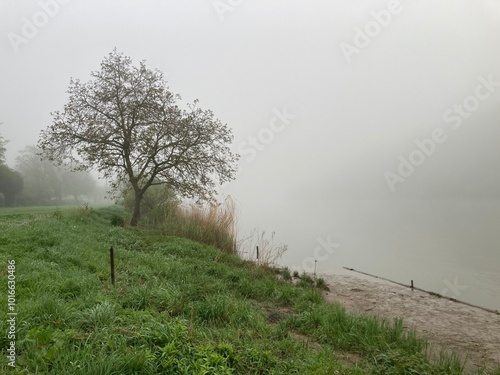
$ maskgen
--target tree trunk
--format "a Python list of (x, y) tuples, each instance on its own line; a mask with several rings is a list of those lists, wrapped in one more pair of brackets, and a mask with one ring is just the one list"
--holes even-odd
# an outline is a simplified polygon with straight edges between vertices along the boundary
[(130, 226), (134, 227), (137, 226), (140, 218), (141, 212), (140, 208), (141, 202), (143, 196), (142, 192), (138, 191), (135, 192), (134, 207), (133, 214), (130, 222)]

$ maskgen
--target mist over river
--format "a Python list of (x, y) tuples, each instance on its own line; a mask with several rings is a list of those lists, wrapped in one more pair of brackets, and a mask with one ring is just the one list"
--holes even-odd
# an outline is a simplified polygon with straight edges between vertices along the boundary
[[(263, 211), (257, 206), (243, 206), (241, 227), (245, 231), (257, 226), (269, 233), (276, 231), (275, 240), (288, 244), (288, 250), (279, 263), (295, 269), (312, 270), (313, 259), (318, 258), (317, 273), (336, 273), (344, 266), (407, 284), (412, 280), (417, 287), (485, 307), (500, 310), (500, 200), (425, 200), (337, 201), (321, 202), (312, 200), (291, 203), (276, 201)], [(338, 245), (325, 250), (327, 243)]]

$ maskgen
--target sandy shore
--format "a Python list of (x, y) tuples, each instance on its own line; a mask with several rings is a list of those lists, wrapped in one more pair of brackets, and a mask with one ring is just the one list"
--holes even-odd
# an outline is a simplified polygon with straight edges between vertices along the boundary
[(500, 365), (500, 315), (477, 308), (465, 305), (419, 291), (397, 285), (389, 282), (348, 271), (344, 271), (334, 275), (319, 275), (329, 284), (330, 292), (325, 292), (325, 298), (329, 301), (338, 301), (348, 310), (356, 313), (371, 314), (389, 319), (402, 318), (406, 327), (415, 329), (418, 334), (428, 337), (433, 350), (438, 352), (442, 348), (447, 348), (459, 355), (466, 361), (465, 365), (467, 372), (474, 372), (480, 367), (492, 369)]

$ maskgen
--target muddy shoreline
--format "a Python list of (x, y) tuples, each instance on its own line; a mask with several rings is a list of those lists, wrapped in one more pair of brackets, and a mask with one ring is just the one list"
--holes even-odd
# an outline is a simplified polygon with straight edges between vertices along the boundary
[(402, 318), (405, 326), (416, 331), (418, 335), (427, 336), (433, 352), (437, 353), (444, 348), (452, 351), (460, 356), (465, 363), (466, 373), (474, 373), (479, 368), (485, 368), (491, 371), (500, 365), (500, 317), (497, 313), (454, 301), (431, 294), (427, 292), (395, 284), (386, 280), (344, 270), (334, 274), (322, 274), (317, 276), (324, 278), (330, 288), (330, 292), (325, 292), (325, 299), (330, 302), (339, 302), (349, 311), (356, 313), (369, 314), (388, 319)]

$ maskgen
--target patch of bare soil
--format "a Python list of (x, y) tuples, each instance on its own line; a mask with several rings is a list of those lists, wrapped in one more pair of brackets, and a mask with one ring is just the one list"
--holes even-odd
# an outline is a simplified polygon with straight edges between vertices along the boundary
[(500, 315), (477, 308), (455, 302), (417, 290), (413, 290), (374, 278), (359, 277), (352, 275), (320, 275), (328, 284), (331, 292), (325, 292), (325, 299), (330, 302), (335, 301), (343, 305), (348, 311), (357, 313), (370, 314), (391, 320), (395, 318), (402, 318), (406, 328), (414, 328), (417, 333), (428, 338), (429, 342), (434, 350), (449, 349), (465, 360), (466, 372), (476, 372), (478, 368), (484, 368), (491, 371), (500, 365)]

